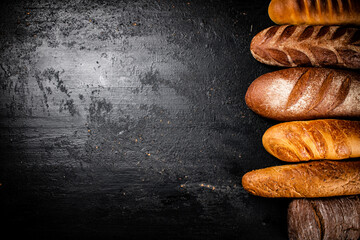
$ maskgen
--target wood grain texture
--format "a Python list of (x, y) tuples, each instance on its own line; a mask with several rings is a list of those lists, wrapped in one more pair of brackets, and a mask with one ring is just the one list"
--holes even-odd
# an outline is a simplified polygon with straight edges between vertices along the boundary
[(296, 162), (313, 160), (326, 159), (340, 160), (350, 158), (355, 158), (360, 157), (360, 121), (354, 121), (327, 119), (322, 120), (302, 121), (287, 122), (274, 125), (265, 132), (262, 139), (263, 145), (268, 152), (282, 161), (291, 162)]
[(249, 87), (245, 96), (245, 100), (248, 107), (258, 114), (264, 117), (282, 121), (300, 120), (326, 118), (351, 118), (355, 119), (360, 117), (360, 75), (354, 72), (342, 70), (325, 68), (289, 68), (264, 74), (253, 81)]
[(274, 26), (266, 29), (257, 34), (253, 39), (251, 43), (250, 49), (254, 58), (261, 62), (266, 64), (285, 67), (308, 66), (324, 67), (325, 66), (345, 68), (356, 69), (360, 69), (360, 38), (359, 29), (339, 26), (312, 26), (304, 25), (300, 26), (284, 25), (282, 26)]
[(287, 24), (300, 25), (304, 24), (311, 25), (360, 25), (360, 3), (356, 0), (272, 0), (269, 5), (268, 13), (273, 22), (280, 25)]
[(295, 199), (289, 204), (288, 213), (288, 234), (290, 240), (299, 240), (303, 239), (322, 240), (342, 239), (345, 240), (358, 240), (360, 236), (360, 201), (359, 196), (352, 196), (350, 197), (342, 197), (319, 199)]
[(360, 194), (360, 161), (350, 161), (346, 162), (332, 161), (316, 161), (307, 163), (291, 164), (269, 167), (251, 171), (245, 174), (242, 179), (242, 184), (245, 190), (256, 196), (271, 198), (314, 198), (353, 195)]

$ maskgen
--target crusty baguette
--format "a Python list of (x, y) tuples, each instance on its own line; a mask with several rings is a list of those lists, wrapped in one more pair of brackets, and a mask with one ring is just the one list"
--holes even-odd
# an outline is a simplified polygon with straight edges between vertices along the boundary
[(264, 134), (262, 140), (263, 145), (268, 152), (282, 161), (290, 162), (294, 162), (325, 159), (337, 160), (360, 157), (360, 121), (355, 121), (328, 119), (323, 120), (297, 121), (280, 123), (269, 128)]
[(355, 118), (360, 117), (360, 74), (344, 70), (323, 68), (302, 68), (290, 68), (272, 72), (262, 75), (253, 82), (248, 89), (245, 98), (246, 103), (253, 111), (262, 116), (281, 121), (304, 120), (324, 118)]
[(358, 240), (360, 237), (360, 198), (357, 196), (351, 196), (349, 197), (341, 197), (317, 199), (295, 199), (289, 204), (288, 213), (288, 232), (289, 240), (302, 240), (306, 239), (317, 240)]
[(285, 25), (281, 26), (273, 26), (266, 29), (257, 34), (252, 40), (250, 47), (251, 52), (255, 59), (265, 64), (286, 67), (304, 66), (329, 67), (335, 67), (355, 69), (360, 69), (360, 29), (336, 26), (300, 26)]
[(242, 184), (244, 189), (254, 195), (265, 197), (274, 198), (278, 197), (285, 198), (314, 198), (360, 194), (360, 161), (329, 161), (328, 160), (311, 162), (270, 167), (251, 171), (245, 174), (242, 179)]
[(285, 24), (302, 25), (300, 24), (319, 25), (360, 25), (360, 0), (272, 0), (269, 6), (268, 11), (269, 16), (275, 23), (280, 25)]

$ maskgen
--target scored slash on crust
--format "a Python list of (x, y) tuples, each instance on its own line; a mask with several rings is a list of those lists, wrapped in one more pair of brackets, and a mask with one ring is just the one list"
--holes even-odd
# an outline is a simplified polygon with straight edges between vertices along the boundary
[(360, 68), (360, 30), (353, 28), (348, 28), (336, 26), (298, 26), (286, 25), (284, 26), (274, 26), (264, 30), (255, 36), (251, 44), (250, 49), (254, 57), (259, 61), (266, 64), (286, 67), (305, 66), (332, 66), (352, 68)]
[[(315, 93), (311, 95), (311, 101), (309, 105), (304, 111), (308, 112), (312, 110), (319, 111), (326, 113), (330, 112), (344, 102), (349, 92), (350, 88), (351, 80), (349, 76), (346, 76), (342, 81), (340, 86), (335, 94), (331, 94), (330, 96), (333, 96), (330, 101), (324, 101), (325, 97), (329, 95), (331, 90), (331, 85), (334, 79), (334, 72), (332, 69), (327, 75), (322, 82), (320, 87)], [(311, 69), (307, 69), (298, 79), (289, 95), (288, 100), (284, 109), (288, 110), (299, 102), (301, 98), (307, 89), (311, 89), (312, 87), (310, 79), (313, 79), (315, 72)]]

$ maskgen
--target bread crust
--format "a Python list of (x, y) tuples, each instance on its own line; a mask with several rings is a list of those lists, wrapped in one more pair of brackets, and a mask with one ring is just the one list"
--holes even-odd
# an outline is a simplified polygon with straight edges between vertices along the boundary
[(360, 161), (319, 161), (270, 167), (262, 169), (250, 171), (243, 176), (242, 181), (243, 188), (251, 194), (263, 197), (274, 198), (314, 198), (353, 195), (360, 194)]
[(300, 26), (286, 25), (280, 26), (272, 26), (258, 33), (252, 40), (250, 47), (250, 51), (255, 59), (265, 64), (284, 67), (308, 66), (323, 67), (330, 67), (356, 69), (360, 69), (360, 29), (340, 26), (312, 26), (304, 25)]
[(263, 136), (262, 141), (264, 147), (268, 152), (282, 161), (291, 162), (295, 162), (326, 159), (337, 160), (360, 157), (360, 121), (339, 120), (331, 119), (325, 119), (321, 120), (301, 121), (286, 122), (275, 125), (266, 130)]
[(324, 118), (360, 118), (360, 74), (349, 71), (337, 69), (319, 68), (303, 68), (299, 67), (280, 70), (268, 73), (261, 76), (251, 83), (245, 95), (245, 100), (248, 107), (261, 116), (281, 121), (304, 120)]
[(360, 25), (360, 2), (357, 0), (295, 0), (272, 0), (269, 5), (268, 12), (269, 16), (273, 22), (280, 25), (285, 24), (302, 25), (300, 24), (317, 25)]
[(289, 204), (288, 211), (288, 234), (290, 240), (300, 240), (304, 239), (319, 240), (331, 240), (335, 239), (352, 240), (358, 240), (360, 237), (360, 198), (357, 196), (352, 196), (348, 197), (341, 197), (317, 199), (295, 199)]

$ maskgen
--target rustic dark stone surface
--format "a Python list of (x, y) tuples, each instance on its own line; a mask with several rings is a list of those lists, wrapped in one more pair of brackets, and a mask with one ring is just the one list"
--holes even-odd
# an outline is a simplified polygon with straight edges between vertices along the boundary
[(282, 164), (266, 153), (261, 144), (262, 133), (274, 123), (256, 115), (245, 106), (244, 96), (247, 88), (255, 78), (274, 69), (256, 62), (250, 54), (249, 43), (256, 33), (273, 24), (267, 16), (268, 1), (261, 0), (243, 1), (166, 1), (162, 0), (114, 1), (77, 0), (55, 1), (39, 1), (2, 2), (0, 18), (0, 151), (0, 202), (2, 234), (8, 230), (15, 236), (19, 235), (34, 239), (62, 239), (66, 238), (105, 239), (111, 238), (136, 239), (287, 239), (286, 226), (287, 200), (252, 197), (241, 187), (241, 176), (249, 170)]

